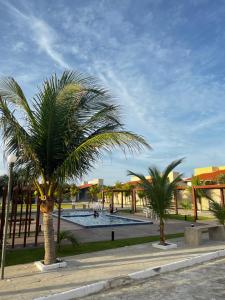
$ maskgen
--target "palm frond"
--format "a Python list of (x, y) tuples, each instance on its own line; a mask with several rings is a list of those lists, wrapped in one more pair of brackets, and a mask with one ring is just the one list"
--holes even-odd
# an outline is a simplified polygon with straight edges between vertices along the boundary
[(56, 171), (57, 177), (63, 178), (67, 177), (76, 176), (81, 176), (91, 169), (95, 160), (102, 156), (102, 151), (110, 151), (117, 147), (121, 149), (125, 152), (127, 150), (131, 152), (131, 153), (139, 151), (145, 147), (149, 148), (149, 146), (146, 142), (142, 137), (130, 132), (122, 131), (120, 132), (108, 132), (97, 134), (88, 138), (75, 149), (71, 153), (63, 163)]
[(12, 78), (10, 77), (5, 77), (7, 78), (3, 78), (0, 82), (0, 97), (5, 100), (14, 104), (22, 108), (26, 113), (30, 120), (34, 121), (34, 118), (31, 109), (25, 96), (21, 88), (17, 82)]
[[(183, 160), (173, 161), (162, 174), (159, 169), (155, 167), (151, 167), (147, 170), (149, 170), (150, 180), (146, 179), (144, 175), (135, 173), (128, 170), (128, 175), (137, 176), (140, 180), (140, 187), (142, 187), (145, 194), (149, 201), (149, 205), (153, 210), (161, 219), (165, 219), (167, 214), (167, 210), (170, 208), (173, 197), (174, 192), (178, 183), (181, 179), (181, 174), (178, 175), (173, 181), (169, 182), (168, 177), (169, 173)], [(167, 176), (165, 180), (165, 175)]]
[[(67, 179), (74, 177), (79, 177), (87, 172), (93, 167), (95, 160), (101, 157), (103, 152), (119, 148), (123, 151), (130, 151), (131, 153), (142, 150), (144, 147), (150, 149), (148, 143), (141, 137), (123, 129), (123, 125), (120, 120), (119, 106), (113, 104), (112, 98), (107, 90), (101, 87), (95, 79), (91, 77), (85, 76), (80, 73), (65, 71), (60, 78), (55, 75), (45, 80), (42, 87), (34, 97), (31, 104), (32, 112), (21, 89), (14, 79), (9, 79), (0, 86), (0, 91), (2, 91), (2, 97), (0, 105), (0, 120), (3, 125), (2, 130), (5, 143), (5, 149), (8, 153), (15, 152), (19, 155), (19, 163), (30, 168), (37, 178), (41, 175), (45, 183), (54, 181), (54, 185)], [(22, 124), (20, 124), (15, 114), (13, 105), (17, 105), (18, 108), (23, 110), (25, 117)]]
[[(169, 175), (172, 171), (173, 170), (180, 164), (183, 162), (184, 158), (183, 158), (176, 160), (170, 163), (166, 168), (163, 173), (163, 180), (167, 180), (167, 179)], [(180, 176), (181, 178), (181, 173)]]
[(79, 244), (77, 240), (72, 232), (68, 230), (63, 230), (65, 231), (60, 231), (59, 234), (58, 238), (59, 248), (61, 247), (61, 244), (63, 240), (68, 240), (66, 241), (72, 242), (70, 243), (74, 246), (80, 245)]
[(213, 200), (211, 200), (210, 203), (209, 209), (213, 214), (219, 222), (220, 224), (224, 225), (225, 223), (225, 207), (220, 204), (217, 202)]

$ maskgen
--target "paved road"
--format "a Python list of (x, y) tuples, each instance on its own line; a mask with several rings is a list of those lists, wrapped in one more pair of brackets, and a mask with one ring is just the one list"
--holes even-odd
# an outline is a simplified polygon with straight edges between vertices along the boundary
[(87, 300), (99, 300), (103, 299), (112, 300), (122, 299), (131, 300), (146, 300), (144, 299), (155, 300), (225, 300), (225, 259), (219, 260), (207, 263), (190, 268), (165, 274), (160, 275), (149, 280), (136, 285), (124, 287), (117, 290), (116, 289), (96, 295), (91, 296), (84, 298)]

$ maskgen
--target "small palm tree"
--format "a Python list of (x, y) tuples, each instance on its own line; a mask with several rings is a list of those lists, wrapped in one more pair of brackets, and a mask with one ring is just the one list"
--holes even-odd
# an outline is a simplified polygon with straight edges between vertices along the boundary
[(63, 231), (61, 231), (59, 232), (58, 243), (58, 248), (60, 251), (61, 247), (62, 241), (65, 240), (69, 241), (74, 246), (78, 245), (78, 243), (74, 235), (71, 231), (67, 230)]
[(94, 79), (74, 72), (66, 71), (60, 77), (54, 75), (44, 83), (32, 100), (28, 102), (19, 84), (12, 78), (5, 78), (0, 83), (0, 118), (1, 128), (6, 154), (15, 153), (18, 158), (16, 167), (29, 168), (33, 183), (38, 191), (41, 202), (41, 211), (43, 215), (44, 238), (45, 244), (45, 253), (44, 264), (50, 264), (55, 263), (56, 259), (53, 222), (54, 194), (60, 185), (66, 181), (80, 178), (86, 174), (94, 167), (94, 163), (101, 157), (103, 151), (108, 151), (117, 148), (140, 151), (143, 147), (150, 147), (146, 141), (141, 137), (124, 129), (119, 117), (120, 111), (118, 106), (114, 105), (109, 93), (98, 85)]
[(224, 206), (213, 200), (210, 200), (210, 204), (209, 209), (213, 214), (220, 224), (225, 225), (225, 206)]
[(112, 193), (113, 187), (111, 186), (104, 186), (105, 194), (105, 196), (109, 201), (112, 197), (113, 191)]
[(134, 189), (134, 186), (128, 183), (127, 183), (123, 185), (123, 188), (125, 191), (124, 195), (125, 193), (125, 199), (128, 197), (130, 203), (131, 198), (130, 200), (130, 198), (132, 193), (133, 187)]
[(181, 202), (181, 206), (185, 211), (185, 219), (186, 221), (187, 217), (188, 210), (191, 210), (192, 206), (192, 205), (189, 199), (185, 199)]
[[(201, 211), (202, 209), (202, 198), (208, 198), (206, 199), (211, 200), (211, 199), (210, 195), (209, 197), (206, 190), (199, 188), (197, 189), (195, 189), (195, 191), (196, 199), (198, 200), (200, 207)], [(188, 186), (187, 189), (190, 193), (191, 195), (192, 191), (192, 187), (195, 186), (199, 186), (203, 185), (203, 184), (198, 176), (192, 176), (191, 182), (191, 186)]]
[[(122, 189), (122, 183), (120, 181), (116, 181), (114, 187), (114, 188), (119, 190)], [(119, 196), (120, 192), (116, 192), (115, 195), (117, 200), (117, 204), (119, 204)]]
[(217, 183), (222, 184), (224, 184), (225, 182), (225, 174), (220, 174), (216, 179)]
[(72, 201), (76, 201), (77, 199), (77, 197), (79, 193), (79, 188), (74, 184), (73, 183), (70, 187), (70, 196), (72, 199)]
[(90, 187), (89, 186), (88, 193), (88, 194), (92, 203), (96, 200), (100, 191), (100, 186), (96, 184), (97, 185), (94, 185)]
[(169, 182), (168, 176), (172, 170), (182, 162), (182, 159), (171, 162), (161, 174), (160, 170), (155, 167), (150, 167), (148, 171), (151, 178), (150, 181), (146, 179), (144, 175), (135, 173), (128, 170), (128, 175), (137, 176), (140, 180), (140, 187), (143, 188), (149, 203), (149, 206), (158, 217), (160, 221), (160, 244), (165, 245), (164, 223), (168, 213), (168, 210), (171, 206), (172, 199), (177, 185), (181, 180), (181, 173), (171, 182)]
[[(142, 202), (143, 207), (144, 205), (144, 200), (146, 197), (145, 191), (143, 190), (141, 190), (137, 192), (137, 194), (139, 198)], [(146, 206), (146, 203), (145, 204)]]

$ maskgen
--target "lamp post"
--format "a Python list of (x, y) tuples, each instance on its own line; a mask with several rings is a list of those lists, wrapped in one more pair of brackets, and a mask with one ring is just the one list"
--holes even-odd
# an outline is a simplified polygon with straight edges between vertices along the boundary
[(4, 279), (4, 274), (5, 260), (6, 250), (7, 238), (8, 222), (9, 208), (9, 204), (11, 199), (12, 189), (12, 175), (14, 163), (15, 163), (17, 158), (14, 154), (10, 154), (7, 158), (7, 160), (9, 171), (8, 191), (7, 193), (6, 204), (5, 218), (3, 235), (2, 248), (1, 267), (1, 279)]

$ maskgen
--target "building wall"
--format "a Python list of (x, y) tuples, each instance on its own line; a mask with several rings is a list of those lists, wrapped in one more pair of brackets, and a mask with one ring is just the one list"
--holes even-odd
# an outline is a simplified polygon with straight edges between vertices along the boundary
[(199, 168), (195, 168), (194, 171), (194, 175), (196, 176), (201, 174), (214, 172), (220, 170), (225, 170), (225, 166), (207, 166), (209, 167)]
[(195, 168), (194, 170), (194, 174), (195, 176), (206, 173), (210, 173), (216, 171), (218, 171), (218, 167), (212, 166), (207, 166), (209, 167), (199, 168)]
[(225, 166), (219, 166), (218, 169), (221, 170), (225, 170)]
[[(192, 202), (192, 196), (189, 190), (179, 190), (177, 194), (178, 208), (182, 208), (181, 203), (185, 200), (189, 200), (191, 204)], [(210, 190), (207, 190), (207, 193), (210, 198), (219, 203), (221, 203), (220, 190), (218, 189), (214, 189)], [(209, 210), (209, 206), (210, 200), (204, 197), (201, 200), (201, 204), (198, 202), (197, 201), (198, 210)], [(200, 206), (202, 205), (202, 207)]]
[[(170, 182), (174, 180), (179, 174), (179, 172), (173, 172), (175, 171), (171, 172), (170, 172), (168, 177)], [(134, 176), (133, 175), (130, 179), (130, 181), (138, 181), (139, 179), (138, 177)], [(150, 180), (151, 178), (151, 176), (145, 176), (145, 178)]]

